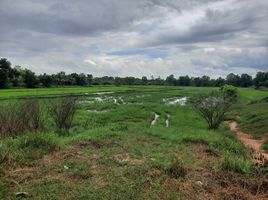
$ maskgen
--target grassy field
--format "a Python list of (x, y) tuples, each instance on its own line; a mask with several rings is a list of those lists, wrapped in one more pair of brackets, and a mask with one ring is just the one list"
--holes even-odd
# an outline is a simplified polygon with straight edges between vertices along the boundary
[[(103, 91), (117, 91), (111, 94), (92, 95), (80, 96), (78, 100), (78, 109), (75, 115), (73, 126), (67, 133), (59, 136), (50, 117), (46, 117), (45, 124), (45, 132), (27, 133), (17, 137), (10, 137), (0, 140), (0, 199), (16, 199), (15, 192), (27, 192), (26, 197), (32, 199), (159, 199), (266, 199), (268, 191), (267, 168), (256, 168), (251, 161), (252, 151), (244, 147), (229, 130), (228, 125), (223, 123), (218, 130), (208, 130), (205, 122), (197, 113), (189, 103), (185, 105), (171, 105), (164, 103), (163, 99), (178, 97), (194, 98), (195, 95), (219, 89), (213, 88), (137, 86), (133, 87), (108, 87), (35, 89), (27, 90), (0, 90), (0, 97), (7, 99), (2, 103), (10, 103), (14, 97), (91, 93)], [(236, 118), (244, 129), (253, 135), (261, 136), (267, 133), (267, 102), (262, 99), (268, 96), (268, 92), (251, 89), (239, 89), (239, 100), (228, 115), (231, 118)], [(156, 113), (159, 117), (155, 125), (150, 125)], [(44, 98), (41, 104), (46, 105), (48, 100)], [(166, 119), (169, 119), (169, 127), (166, 127)]]
[(0, 92), (0, 99), (14, 97), (26, 97), (47, 96), (53, 96), (68, 95), (72, 94), (81, 95), (90, 94), (98, 92), (120, 92), (141, 91), (152, 90), (163, 89), (166, 87), (162, 86), (153, 86), (155, 87), (147, 86), (96, 86), (92, 87), (67, 87), (49, 88), (45, 88), (23, 89), (1, 89)]

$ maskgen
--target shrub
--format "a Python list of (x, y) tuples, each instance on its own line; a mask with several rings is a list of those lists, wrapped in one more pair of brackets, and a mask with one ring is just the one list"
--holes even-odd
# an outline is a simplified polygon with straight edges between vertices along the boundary
[(217, 129), (222, 122), (224, 121), (226, 112), (227, 112), (233, 103), (234, 102), (232, 98), (226, 98), (223, 93), (213, 91), (215, 92), (212, 92), (207, 95), (201, 95), (192, 100), (193, 105), (199, 113), (206, 121), (208, 124), (208, 128), (211, 129)]
[(238, 96), (237, 88), (235, 86), (229, 85), (225, 84), (227, 85), (222, 86), (221, 89), (220, 89), (224, 96), (224, 98), (228, 100), (229, 101), (236, 101), (236, 100)]
[(76, 111), (76, 100), (78, 100), (74, 97), (64, 97), (57, 100), (57, 101), (52, 104), (52, 109), (51, 107), (50, 111), (55, 122), (56, 126), (59, 131), (66, 130), (68, 130), (72, 125), (74, 115)]
[(26, 131), (29, 132), (38, 130), (42, 128), (43, 126), (43, 120), (41, 114), (42, 112), (39, 103), (37, 99), (28, 99), (26, 100), (16, 101), (12, 103), (7, 103), (1, 106), (0, 109), (0, 137), (4, 137), (17, 135), (25, 133)]

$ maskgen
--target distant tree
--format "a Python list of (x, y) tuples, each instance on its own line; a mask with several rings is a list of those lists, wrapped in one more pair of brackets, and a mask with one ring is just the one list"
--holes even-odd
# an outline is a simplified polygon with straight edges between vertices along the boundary
[(176, 80), (173, 74), (169, 75), (166, 79), (166, 83), (169, 85), (173, 85), (172, 86), (176, 85)]
[(23, 75), (23, 79), (24, 83), (27, 88), (35, 88), (37, 86), (38, 82), (37, 77), (36, 78), (35, 73), (30, 70), (26, 69), (25, 68)]
[(200, 80), (201, 82), (201, 86), (207, 87), (210, 86), (210, 77), (203, 75), (205, 76), (202, 76)]
[(115, 77), (114, 82), (116, 86), (118, 86), (122, 85), (122, 81), (120, 77)]
[(22, 70), (23, 71), (20, 66), (15, 66), (15, 68), (11, 68), (9, 76), (10, 82), (11, 83), (13, 87), (17, 87), (23, 83), (21, 83), (22, 81), (22, 77), (21, 79), (22, 74)]
[(91, 74), (87, 74), (87, 83), (90, 85), (92, 85), (93, 77), (93, 75)]
[(52, 85), (52, 81), (53, 81), (51, 76), (46, 74), (47, 73), (44, 74), (39, 76), (39, 81), (42, 85), (44, 87), (50, 87)]
[(226, 79), (226, 83), (230, 85), (236, 86), (236, 87), (240, 86), (240, 80), (241, 82), (240, 77), (239, 75), (236, 75), (232, 73), (231, 73), (227, 75)]
[(256, 88), (258, 88), (262, 86), (264, 87), (268, 87), (268, 72), (258, 72), (255, 78), (254, 79), (254, 84)]
[(192, 82), (193, 86), (199, 87), (202, 86), (202, 81), (200, 77), (194, 77), (193, 79), (192, 77)]
[(124, 79), (124, 83), (127, 85), (134, 85), (135, 81), (135, 78), (133, 77), (125, 77)]
[(178, 80), (178, 85), (183, 86), (189, 86), (191, 81), (192, 80), (188, 77), (190, 76), (180, 76)]
[(247, 74), (242, 74), (240, 80), (240, 86), (243, 87), (248, 87), (253, 85), (253, 83), (252, 76), (251, 76)]
[(0, 88), (4, 88), (8, 87), (9, 79), (11, 68), (11, 63), (5, 58), (1, 58), (0, 61)]
[(66, 76), (65, 72), (61, 71), (62, 72), (57, 73), (54, 77), (55, 82), (57, 86), (61, 86), (65, 85), (66, 80)]
[(141, 80), (142, 80), (142, 84), (145, 85), (149, 84), (148, 83), (148, 80), (146, 76), (143, 76)]
[(83, 86), (87, 84), (87, 78), (85, 74), (83, 73), (82, 73), (78, 75), (76, 79), (76, 84), (80, 86)]
[(215, 82), (214, 86), (219, 87), (223, 86), (225, 83), (226, 82), (225, 79), (224, 79), (220, 77), (216, 79)]

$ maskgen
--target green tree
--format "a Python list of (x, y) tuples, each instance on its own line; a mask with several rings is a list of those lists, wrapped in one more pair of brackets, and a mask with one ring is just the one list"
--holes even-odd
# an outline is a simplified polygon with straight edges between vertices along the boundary
[(11, 68), (11, 63), (5, 58), (1, 58), (0, 61), (0, 88), (4, 88), (8, 87), (9, 79)]
[(174, 85), (172, 86), (176, 85), (176, 80), (173, 74), (169, 75), (166, 79), (166, 83), (169, 85)]
[(226, 79), (226, 83), (230, 85), (236, 86), (236, 87), (240, 86), (240, 80), (241, 82), (240, 77), (239, 75), (236, 75), (232, 73), (231, 73), (227, 75)]
[(256, 88), (258, 88), (262, 86), (267, 87), (268, 87), (268, 72), (258, 72), (254, 80), (254, 84)]
[(240, 86), (243, 87), (248, 87), (253, 85), (253, 83), (252, 76), (251, 76), (247, 74), (242, 74), (240, 80)]
[(35, 73), (30, 70), (26, 69), (25, 68), (23, 75), (23, 79), (24, 83), (27, 88), (35, 88), (37, 86), (38, 82), (37, 77), (36, 78)]
[(39, 76), (39, 81), (42, 85), (42, 86), (46, 87), (50, 87), (52, 84), (52, 78), (49, 74), (48, 76), (45, 72), (45, 74)]

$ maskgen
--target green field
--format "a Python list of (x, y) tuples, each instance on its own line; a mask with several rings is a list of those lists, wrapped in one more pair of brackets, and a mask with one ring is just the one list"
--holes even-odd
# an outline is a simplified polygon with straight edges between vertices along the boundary
[(163, 86), (156, 86), (152, 87), (148, 86), (97, 86), (93, 87), (68, 87), (48, 88), (24, 89), (1, 89), (0, 92), (0, 100), (1, 98), (20, 97), (25, 97), (46, 96), (52, 96), (67, 95), (74, 94), (79, 95), (83, 95), (88, 93), (105, 92), (115, 92), (136, 91), (141, 91), (162, 89), (166, 88)]
[[(268, 191), (267, 168), (259, 168), (254, 166), (251, 159), (251, 150), (244, 147), (229, 130), (228, 124), (223, 123), (218, 130), (208, 130), (206, 122), (199, 116), (191, 104), (187, 102), (183, 105), (172, 105), (165, 103), (164, 99), (179, 97), (185, 97), (189, 100), (199, 94), (207, 93), (218, 88), (173, 87), (158, 86), (142, 86), (124, 87), (98, 87), (0, 90), (1, 103), (8, 105), (20, 100), (14, 100), (14, 97), (25, 97), (34, 96), (45, 97), (53, 95), (79, 94), (78, 102), (73, 124), (68, 132), (59, 134), (50, 116), (46, 116), (44, 122), (44, 128), (42, 132), (27, 133), (14, 137), (3, 138), (0, 143), (0, 199), (16, 199), (15, 192), (27, 192), (27, 199), (157, 199), (266, 199)], [(262, 99), (268, 96), (268, 91), (260, 91), (249, 88), (239, 90), (239, 99), (228, 114), (229, 118), (237, 120), (243, 129), (254, 136), (261, 136), (268, 132), (267, 111), (268, 103)], [(43, 106), (47, 106), (51, 100), (43, 97), (40, 101)], [(83, 94), (110, 91), (115, 93), (107, 94)], [(151, 125), (156, 113), (159, 117), (155, 124)], [(166, 119), (169, 119), (169, 127), (166, 127)]]

